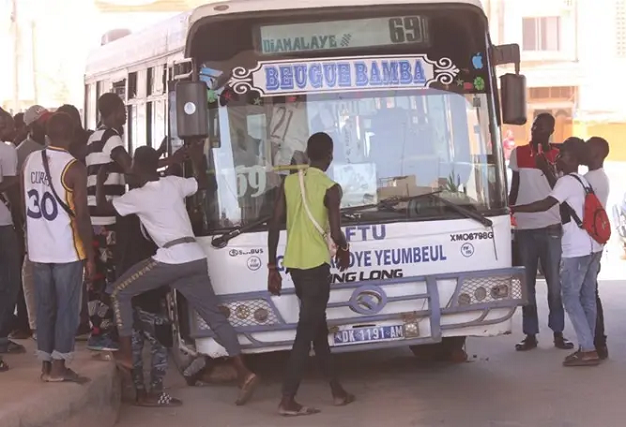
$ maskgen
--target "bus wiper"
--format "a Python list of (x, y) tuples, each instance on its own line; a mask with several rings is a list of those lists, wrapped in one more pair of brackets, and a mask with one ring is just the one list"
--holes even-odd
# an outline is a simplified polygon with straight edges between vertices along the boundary
[(449, 201), (442, 197), (437, 194), (441, 192), (431, 193), (426, 195), (434, 198), (453, 210), (467, 218), (472, 219), (480, 223), (484, 226), (488, 228), (493, 227), (493, 222), (488, 218), (478, 212), (472, 211), (462, 206)]
[(395, 206), (401, 203), (424, 197), (435, 196), (443, 191), (434, 191), (436, 192), (427, 193), (419, 195), (413, 196), (400, 196), (392, 197), (384, 199), (379, 202), (375, 204), (362, 205), (358, 206), (342, 208), (340, 213), (347, 215), (363, 210), (372, 209), (385, 210), (390, 211), (394, 211)]
[(272, 217), (264, 217), (254, 222), (247, 224), (243, 226), (237, 227), (230, 231), (218, 237), (213, 238), (211, 242), (212, 246), (218, 249), (224, 248), (227, 245), (229, 241), (243, 233), (247, 232), (270, 221)]

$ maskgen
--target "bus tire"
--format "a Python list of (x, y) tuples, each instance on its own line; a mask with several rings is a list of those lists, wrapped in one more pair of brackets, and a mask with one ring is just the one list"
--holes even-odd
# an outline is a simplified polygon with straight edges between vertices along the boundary
[(466, 338), (465, 336), (458, 337), (447, 337), (443, 338), (441, 343), (409, 346), (414, 355), (419, 361), (426, 362), (434, 362), (463, 363), (467, 361), (467, 354), (464, 349)]

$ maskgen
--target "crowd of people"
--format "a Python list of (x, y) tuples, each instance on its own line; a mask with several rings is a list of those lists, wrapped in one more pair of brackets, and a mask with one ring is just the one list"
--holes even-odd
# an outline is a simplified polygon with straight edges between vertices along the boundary
[[(240, 391), (236, 403), (246, 404), (259, 380), (246, 366), (235, 331), (221, 310), (211, 285), (204, 251), (196, 241), (184, 199), (209, 186), (202, 141), (194, 141), (164, 159), (166, 140), (157, 150), (148, 146), (138, 147), (131, 158), (122, 139), (127, 111), (121, 98), (109, 92), (97, 100), (101, 123), (96, 131), (84, 130), (76, 107), (64, 105), (53, 113), (38, 105), (14, 117), (0, 109), (0, 354), (25, 352), (24, 347), (11, 339), (33, 337), (37, 342), (37, 354), (42, 363), (41, 381), (85, 383), (90, 380), (66, 366), (72, 357), (76, 339), (88, 335), (88, 349), (114, 352), (117, 365), (131, 374), (140, 406), (176, 406), (182, 403), (165, 392), (162, 386), (173, 336), (166, 308), (167, 290), (175, 287), (213, 330), (219, 343), (227, 350), (238, 377)], [(542, 267), (548, 287), (549, 322), (555, 347), (570, 351), (576, 346), (563, 336), (566, 311), (577, 335), (578, 349), (564, 359), (565, 366), (589, 366), (609, 357), (597, 281), (604, 242), (585, 226), (591, 196), (606, 209), (610, 184), (602, 166), (610, 151), (607, 141), (596, 136), (586, 141), (573, 137), (557, 145), (549, 143), (556, 123), (550, 114), (539, 114), (532, 125), (532, 141), (511, 151), (510, 166), (513, 172), (510, 199), (517, 226), (516, 237), (521, 263), (526, 267), (528, 304), (523, 308), (524, 340), (515, 346), (519, 352), (536, 349), (539, 326), (535, 290), (538, 265)], [(340, 211), (342, 188), (325, 174), (333, 159), (333, 141), (327, 134), (317, 133), (309, 138), (306, 151), (310, 167), (295, 171), (284, 179), (278, 191), (268, 237), (268, 291), (280, 296), (283, 281), (277, 266), (277, 249), (282, 222), (286, 217), (287, 241), (283, 263), (292, 278), (301, 306), (296, 335), (283, 386), (279, 414), (286, 416), (311, 415), (320, 410), (298, 404), (295, 398), (312, 345), (330, 385), (335, 405), (347, 405), (356, 399), (339, 383), (327, 338), (326, 310), (330, 293), (331, 256), (341, 271), (349, 266), (350, 248), (341, 230)], [(151, 377), (147, 385), (143, 376), (143, 347), (147, 341), (151, 346)], [(194, 178), (177, 177), (178, 165), (190, 159)], [(589, 167), (585, 175), (578, 174), (580, 165)], [(10, 369), (0, 358), (0, 372)]]

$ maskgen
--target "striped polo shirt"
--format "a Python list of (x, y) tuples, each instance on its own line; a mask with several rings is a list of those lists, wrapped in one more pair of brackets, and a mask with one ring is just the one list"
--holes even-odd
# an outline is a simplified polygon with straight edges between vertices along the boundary
[(96, 226), (111, 225), (115, 224), (116, 220), (116, 216), (104, 216), (96, 214), (96, 191), (97, 175), (100, 168), (104, 165), (108, 165), (109, 175), (104, 187), (107, 199), (111, 200), (124, 194), (125, 192), (125, 183), (122, 167), (112, 160), (111, 154), (114, 149), (118, 147), (124, 147), (123, 141), (119, 132), (112, 128), (102, 126), (89, 137), (87, 144), (85, 163), (87, 167), (87, 186), (88, 202), (92, 225)]
[[(513, 150), (510, 157), (509, 167), (515, 172), (519, 172), (519, 189), (516, 204), (521, 205), (532, 203), (539, 200), (543, 200), (551, 194), (552, 190), (546, 177), (542, 171), (536, 165), (536, 158), (537, 154), (531, 145), (519, 146)], [(516, 212), (514, 215), (517, 225), (517, 229), (539, 229), (561, 223), (561, 219), (559, 205), (557, 204), (550, 209), (544, 212), (528, 213)], [(544, 153), (549, 162), (554, 163), (558, 154), (559, 150), (551, 145), (551, 150)]]

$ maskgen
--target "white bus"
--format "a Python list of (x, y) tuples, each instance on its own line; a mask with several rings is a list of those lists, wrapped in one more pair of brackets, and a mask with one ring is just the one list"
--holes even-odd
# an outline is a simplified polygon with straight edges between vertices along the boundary
[[(329, 341), (335, 352), (410, 346), (417, 354), (421, 348), (439, 349), (462, 346), (465, 336), (497, 336), (511, 331), (513, 313), (525, 301), (523, 269), (511, 266), (511, 234), (500, 128), (502, 122), (518, 124), (525, 122), (524, 76), (519, 75), (519, 46), (492, 46), (487, 21), (479, 0), (318, 0), (314, 1), (242, 0), (207, 4), (140, 33), (129, 35), (98, 48), (91, 56), (86, 74), (86, 125), (92, 129), (97, 124), (96, 101), (101, 93), (114, 90), (124, 98), (128, 109), (127, 139), (129, 151), (147, 143), (157, 147), (162, 138), (169, 135), (172, 151), (183, 145), (177, 126), (176, 110), (194, 114), (193, 102), (177, 97), (176, 87), (186, 81), (203, 82), (201, 113), (205, 152), (213, 189), (190, 200), (189, 207), (196, 234), (205, 249), (212, 283), (246, 353), (259, 353), (289, 349), (295, 336), (299, 307), (290, 277), (285, 275), (283, 296), (273, 297), (267, 291), (267, 217), (271, 213), (275, 190), (305, 149), (307, 138), (315, 132), (327, 132), (335, 142), (334, 161), (327, 173), (343, 187), (342, 226), (352, 248), (352, 266), (345, 274), (333, 270), (333, 287), (328, 307)], [(215, 341), (213, 333), (179, 294), (172, 300), (178, 347), (191, 355), (224, 356), (226, 351)], [(514, 62), (517, 74), (509, 74), (500, 95), (494, 66)], [(282, 233), (279, 254), (283, 251), (287, 236)]]

